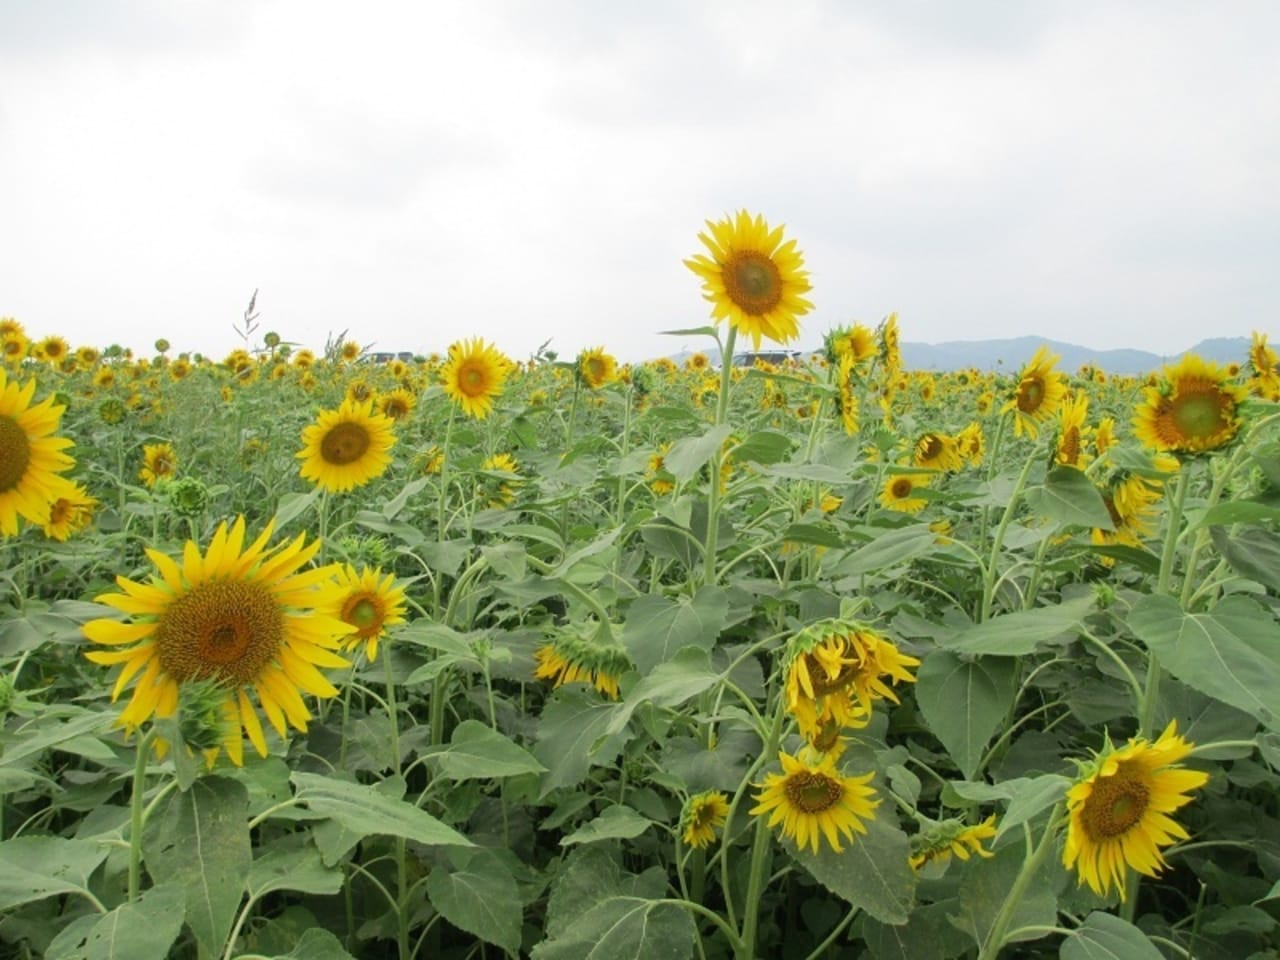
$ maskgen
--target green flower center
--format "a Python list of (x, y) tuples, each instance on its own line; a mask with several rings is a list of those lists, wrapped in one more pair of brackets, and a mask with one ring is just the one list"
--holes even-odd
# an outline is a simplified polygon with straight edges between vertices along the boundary
[(30, 441), (26, 432), (13, 417), (0, 414), (0, 493), (5, 493), (17, 487), (27, 472), (31, 459)]
[(376, 598), (366, 593), (352, 595), (344, 604), (341, 614), (341, 619), (357, 628), (357, 636), (365, 640), (379, 631), (383, 622), (383, 612), (381, 606)]
[(1183, 436), (1199, 439), (1207, 439), (1228, 428), (1229, 424), (1224, 414), (1223, 395), (1215, 394), (1199, 393), (1179, 397), (1173, 400), (1171, 414), (1174, 424)]

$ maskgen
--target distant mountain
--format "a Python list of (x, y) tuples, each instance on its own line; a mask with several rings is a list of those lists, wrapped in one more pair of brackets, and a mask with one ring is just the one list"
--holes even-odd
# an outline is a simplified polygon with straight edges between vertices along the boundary
[[(1016, 371), (1043, 345), (1061, 357), (1057, 368), (1066, 371), (1073, 371), (1086, 364), (1094, 365), (1110, 373), (1141, 374), (1175, 361), (1184, 354), (1162, 355), (1135, 349), (1096, 350), (1064, 342), (1035, 337), (947, 342), (936, 344), (901, 342), (903, 364), (907, 369), (954, 370), (972, 367), (983, 370), (998, 369)], [(1204, 359), (1222, 363), (1243, 362), (1247, 359), (1250, 341), (1247, 337), (1206, 339), (1183, 353), (1196, 353)]]
[[(1016, 372), (1043, 345), (1059, 356), (1058, 369), (1071, 373), (1089, 363), (1109, 373), (1145, 374), (1175, 361), (1186, 353), (1195, 353), (1204, 359), (1221, 363), (1246, 362), (1251, 341), (1244, 337), (1206, 339), (1183, 353), (1164, 355), (1133, 349), (1097, 350), (1065, 342), (1030, 336), (1016, 338), (944, 342), (936, 344), (903, 341), (900, 345), (904, 368), (911, 370), (949, 371), (970, 368)], [(686, 348), (669, 358), (680, 364), (695, 352)], [(703, 350), (713, 365), (718, 365), (718, 351), (713, 347)]]

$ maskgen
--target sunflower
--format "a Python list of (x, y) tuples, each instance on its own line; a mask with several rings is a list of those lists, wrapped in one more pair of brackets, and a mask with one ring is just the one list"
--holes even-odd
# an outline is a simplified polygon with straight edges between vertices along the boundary
[(7, 337), (13, 335), (25, 336), (26, 334), (24, 325), (14, 317), (0, 317), (0, 338)]
[(670, 443), (664, 443), (649, 457), (646, 474), (651, 488), (656, 495), (663, 496), (672, 492), (675, 488), (674, 479), (665, 466), (665, 456), (670, 447)]
[(184, 357), (180, 356), (171, 363), (168, 367), (168, 375), (171, 380), (175, 381), (180, 381), (189, 376), (192, 370), (192, 363)]
[(751, 337), (754, 349), (759, 351), (762, 336), (782, 344), (798, 337), (797, 317), (812, 309), (812, 304), (801, 296), (811, 289), (801, 256), (793, 239), (782, 243), (783, 226), (771, 230), (762, 216), (753, 217), (743, 209), (734, 216), (715, 222), (707, 221), (708, 232), (697, 235), (712, 256), (698, 254), (683, 263), (703, 279), (704, 298), (712, 304), (712, 316), (718, 321), (726, 318), (733, 328)]
[(758, 804), (749, 811), (754, 816), (771, 812), (768, 824), (771, 828), (781, 823), (783, 836), (794, 839), (799, 847), (809, 846), (814, 854), (818, 853), (820, 836), (825, 836), (829, 845), (837, 853), (842, 852), (840, 834), (851, 842), (856, 834), (868, 832), (864, 822), (873, 819), (880, 802), (869, 785), (874, 773), (852, 777), (843, 775), (835, 768), (836, 757), (826, 753), (817, 760), (779, 752), (782, 774), (768, 774), (756, 799)]
[(887, 477), (881, 491), (879, 499), (882, 506), (895, 511), (914, 514), (919, 512), (927, 505), (927, 500), (914, 495), (918, 489), (927, 488), (930, 477), (926, 474), (897, 474)]
[(959, 470), (964, 465), (956, 437), (936, 432), (928, 432), (918, 437), (913, 450), (913, 465), (921, 468), (945, 471)]
[(52, 365), (58, 365), (71, 354), (68, 342), (59, 335), (51, 335), (43, 338), (35, 344), (32, 352), (37, 358), (42, 359)]
[(342, 343), (339, 347), (336, 354), (337, 359), (343, 362), (352, 362), (358, 359), (363, 353), (363, 349), (357, 342), (348, 340)]
[(519, 464), (510, 454), (503, 453), (493, 455), (485, 459), (480, 466), (480, 470), (505, 475), (502, 479), (491, 480), (487, 485), (491, 488), (492, 495), (488, 502), (488, 506), (496, 508), (510, 505), (514, 499), (516, 490), (520, 483), (519, 476)]
[(1002, 413), (1015, 411), (1014, 427), (1016, 436), (1026, 435), (1033, 439), (1038, 436), (1038, 425), (1056, 413), (1065, 396), (1066, 388), (1064, 377), (1053, 368), (1060, 358), (1042, 345), (1022, 369), (1014, 393), (1001, 409)]
[(351, 625), (356, 630), (342, 639), (343, 650), (347, 652), (363, 645), (369, 661), (376, 661), (379, 641), (387, 633), (387, 627), (403, 623), (406, 604), (404, 588), (396, 586), (394, 575), (388, 574), (384, 577), (381, 570), (366, 566), (358, 573), (350, 564), (344, 564), (335, 571), (336, 589), (329, 594), (332, 603), (319, 609), (321, 613)]
[(0, 360), (13, 367), (18, 367), (27, 356), (31, 348), (31, 343), (22, 332), (0, 333)]
[(890, 379), (894, 378), (901, 368), (900, 335), (897, 312), (889, 314), (877, 330), (882, 363), (889, 375)]
[(840, 354), (838, 370), (838, 391), (837, 400), (842, 427), (848, 436), (855, 436), (859, 428), (859, 408), (858, 399), (854, 391), (853, 369), (856, 362), (852, 350)]
[(171, 444), (164, 442), (156, 444), (146, 444), (143, 448), (143, 464), (139, 472), (138, 476), (148, 488), (155, 488), (160, 481), (174, 476), (178, 461), (174, 450)]
[(1089, 400), (1085, 393), (1077, 393), (1064, 400), (1060, 408), (1060, 430), (1056, 446), (1055, 461), (1061, 465), (1084, 469), (1089, 460), (1086, 448), (1087, 435), (1090, 431), (1086, 424)]
[(315, 423), (305, 427), (302, 433), (303, 449), (295, 455), (303, 462), (300, 469), (301, 476), (328, 492), (343, 492), (362, 485), (382, 475), (392, 461), (389, 452), (396, 441), (393, 431), (394, 420), (374, 411), (372, 399), (361, 402), (346, 400), (337, 409), (321, 411)]
[(300, 692), (330, 698), (338, 692), (316, 667), (343, 667), (349, 664), (333, 652), (354, 627), (318, 610), (333, 607), (338, 589), (333, 580), (334, 566), (302, 571), (320, 549), (319, 540), (304, 546), (305, 534), (268, 548), (273, 524), (245, 548), (245, 521), (240, 516), (231, 527), (220, 523), (203, 557), (196, 542), (186, 541), (181, 563), (152, 548), (145, 552), (158, 571), (144, 584), (119, 575), (115, 580), (124, 592), (99, 595), (96, 600), (131, 616), (126, 622), (107, 617), (86, 622), (82, 630), (89, 640), (113, 648), (86, 652), (86, 658), (101, 665), (124, 665), (112, 691), (113, 701), (141, 671), (118, 722), (132, 730), (152, 717), (167, 718), (177, 711), (180, 689), (190, 682), (215, 681), (223, 687), (222, 711), (228, 721), (221, 746), (237, 766), (243, 762), (241, 728), (261, 757), (268, 753), (262, 726), (248, 691), (253, 691), (270, 724), (284, 738), (287, 724), (303, 732), (311, 716)]
[(1250, 364), (1256, 377), (1271, 377), (1276, 375), (1278, 366), (1280, 366), (1280, 356), (1267, 344), (1267, 335), (1253, 330), (1251, 339), (1250, 354)]
[(495, 398), (502, 394), (511, 364), (496, 348), (480, 338), (474, 338), (469, 341), (459, 341), (450, 346), (447, 360), (441, 372), (444, 391), (462, 410), (465, 415), (478, 419), (485, 419), (493, 408)]
[(9, 380), (4, 370), (0, 367), (0, 536), (17, 535), (19, 515), (34, 524), (44, 525), (49, 520), (51, 504), (59, 498), (74, 495), (74, 488), (70, 481), (57, 475), (75, 466), (73, 459), (63, 451), (73, 445), (70, 439), (54, 436), (65, 408), (49, 397), (33, 407), (31, 402), (36, 386), (34, 378), (23, 385)]
[(49, 518), (43, 525), (43, 531), (47, 537), (59, 541), (66, 541), (70, 536), (86, 527), (91, 521), (98, 502), (80, 484), (74, 484), (71, 489), (54, 499), (50, 505)]
[(723, 792), (713, 790), (700, 793), (689, 798), (683, 809), (681, 820), (683, 842), (693, 848), (704, 849), (714, 840), (716, 829), (724, 826), (730, 811), (726, 796)]
[(966, 862), (973, 853), (985, 859), (995, 856), (981, 845), (983, 841), (992, 839), (996, 836), (995, 817), (993, 813), (978, 825), (967, 825), (957, 820), (949, 820), (938, 823), (913, 837), (913, 852), (910, 856), (910, 865), (915, 870), (931, 862), (947, 863), (954, 856)]
[[(1116, 544), (1141, 548), (1143, 539), (1153, 534), (1152, 518), (1162, 494), (1151, 483), (1136, 475), (1130, 475), (1117, 481), (1108, 488), (1101, 491), (1104, 504), (1107, 508), (1113, 525), (1113, 530), (1094, 528), (1091, 532), (1091, 541), (1098, 546)], [(1103, 558), (1105, 564), (1111, 558)]]
[(578, 357), (576, 369), (581, 382), (591, 389), (599, 389), (617, 378), (617, 363), (615, 358), (604, 352), (603, 347), (596, 347), (581, 352)]
[(1093, 439), (1093, 446), (1097, 456), (1102, 456), (1117, 443), (1115, 435), (1115, 422), (1113, 417), (1105, 417), (1098, 423)]
[(1187, 793), (1205, 785), (1209, 774), (1174, 766), (1189, 755), (1194, 747), (1176, 734), (1176, 720), (1171, 722), (1154, 744), (1145, 738), (1133, 738), (1120, 750), (1110, 745), (1087, 766), (1067, 793), (1068, 825), (1063, 855), (1064, 866), (1077, 872), (1079, 885), (1086, 884), (1101, 897), (1115, 886), (1123, 900), (1126, 896), (1126, 867), (1153, 878), (1166, 865), (1160, 850), (1176, 841), (1189, 838), (1185, 829), (1168, 815), (1191, 801)]
[(553, 680), (556, 687), (569, 683), (582, 682), (591, 684), (603, 695), (616, 701), (619, 696), (619, 681), (632, 665), (626, 652), (614, 643), (570, 634), (559, 637), (551, 643), (542, 646), (535, 651), (535, 678)]
[(686, 359), (685, 364), (685, 369), (690, 371), (699, 372), (707, 370), (711, 364), (708, 357), (705, 353), (699, 352), (695, 352)]
[(985, 454), (985, 438), (980, 424), (976, 421), (963, 428), (956, 436), (956, 442), (960, 455), (967, 464), (976, 467), (982, 464)]
[(1237, 408), (1244, 398), (1244, 389), (1228, 382), (1227, 373), (1215, 363), (1208, 362), (1193, 354), (1187, 354), (1177, 364), (1165, 368), (1163, 378), (1156, 386), (1146, 388), (1134, 420), (1135, 434), (1142, 443), (1151, 449), (1179, 453), (1197, 453), (1217, 449), (1231, 442), (1239, 429), (1241, 421)]
[(412, 413), (416, 406), (416, 396), (407, 389), (399, 388), (391, 391), (379, 398), (378, 407), (382, 414), (397, 422), (407, 419)]

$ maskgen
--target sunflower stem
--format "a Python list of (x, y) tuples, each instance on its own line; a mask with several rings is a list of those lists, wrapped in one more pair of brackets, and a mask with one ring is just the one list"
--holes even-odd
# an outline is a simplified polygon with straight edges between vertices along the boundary
[[(704, 558), (704, 585), (714, 585), (717, 578), (716, 568), (719, 512), (721, 507), (720, 482), (723, 463), (723, 450), (719, 447), (711, 457)], [(733, 354), (736, 343), (737, 328), (730, 324), (721, 352), (721, 379), (713, 427), (717, 427), (726, 422), (729, 404), (729, 397), (732, 381), (732, 370)]]
[[(437, 507), (437, 542), (443, 546), (446, 538), (446, 514), (448, 487), (448, 474), (451, 462), (450, 447), (452, 432), (456, 416), (456, 406), (451, 405), (441, 449), (440, 482), (440, 489)], [(439, 617), (443, 577), (437, 575), (433, 584), (433, 609)]]
[[(407, 902), (408, 883), (406, 842), (403, 837), (396, 837), (395, 854), (397, 884), (396, 893), (397, 937), (400, 960), (409, 960), (411, 955), (409, 937), (409, 912)], [(387, 706), (389, 718), (392, 759), (391, 767), (395, 776), (400, 776), (401, 758), (394, 670), (391, 664), (390, 649), (385, 649), (383, 655)]]
[(1034, 850), (1029, 850), (1022, 867), (1000, 909), (978, 956), (978, 960), (996, 960), (1003, 945), (1017, 908), (1031, 883), (1051, 852), (1059, 827), (1064, 804), (1060, 801), (1051, 812), (1039, 843)]
[(990, 555), (987, 567), (983, 572), (983, 590), (981, 611), (979, 622), (985, 622), (991, 615), (997, 579), (996, 574), (999, 556), (1005, 534), (1015, 512), (1031, 471), (1037, 460), (1037, 456), (1033, 453), (1027, 460), (1016, 482), (1008, 503), (993, 537)]
[[(772, 844), (772, 834), (767, 817), (761, 815), (756, 819), (741, 930), (741, 951), (738, 955), (739, 960), (752, 960), (755, 956), (755, 939), (757, 934), (760, 900), (769, 864), (768, 857)], [(761, 753), (761, 758), (771, 758), (777, 755), (785, 718), (785, 701), (782, 691), (779, 690), (772, 722)], [(723, 892), (727, 900), (731, 897), (727, 884)]]
[[(137, 742), (134, 773), (132, 785), (130, 812), (129, 865), (128, 870), (127, 901), (132, 902), (138, 899), (141, 875), (142, 847), (142, 834), (145, 821), (144, 806), (146, 770), (154, 735), (154, 729), (149, 729)], [(179, 745), (175, 745), (174, 749), (184, 749)]]

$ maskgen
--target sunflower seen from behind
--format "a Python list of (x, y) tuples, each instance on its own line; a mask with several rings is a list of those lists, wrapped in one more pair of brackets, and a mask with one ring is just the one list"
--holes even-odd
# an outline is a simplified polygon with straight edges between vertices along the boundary
[(1127, 896), (1126, 867), (1152, 878), (1168, 866), (1160, 850), (1189, 835), (1170, 815), (1193, 800), (1189, 793), (1205, 785), (1209, 774), (1177, 766), (1194, 748), (1176, 733), (1176, 723), (1172, 721), (1155, 742), (1136, 737), (1120, 749), (1109, 744), (1090, 764), (1083, 764), (1079, 777), (1067, 793), (1068, 825), (1063, 854), (1064, 867), (1077, 873), (1079, 885), (1086, 884), (1101, 897), (1114, 888), (1123, 899)]
[(1241, 425), (1239, 407), (1245, 396), (1244, 389), (1230, 382), (1226, 369), (1189, 353), (1176, 364), (1166, 367), (1154, 386), (1147, 387), (1135, 413), (1134, 428), (1138, 440), (1152, 450), (1182, 454), (1197, 454), (1221, 448), (1234, 439)]
[(96, 600), (125, 614), (129, 619), (98, 618), (83, 625), (86, 638), (108, 649), (88, 651), (84, 656), (96, 664), (121, 667), (111, 694), (114, 702), (133, 681), (132, 693), (117, 722), (132, 731), (150, 719), (174, 716), (183, 685), (216, 682), (222, 689), (223, 738), (220, 746), (237, 766), (243, 763), (242, 731), (261, 757), (268, 753), (258, 706), (282, 739), (290, 726), (304, 732), (311, 715), (302, 693), (326, 699), (338, 692), (319, 670), (349, 666), (335, 651), (355, 627), (323, 612), (340, 601), (333, 565), (305, 570), (320, 548), (319, 539), (306, 544), (306, 535), (268, 547), (274, 529), (270, 522), (255, 541), (245, 546), (246, 526), (242, 516), (232, 524), (220, 523), (203, 555), (195, 541), (186, 541), (180, 562), (156, 549), (145, 550), (156, 570), (146, 583), (116, 576), (122, 592), (99, 595)]
[(711, 255), (697, 254), (683, 263), (703, 280), (704, 298), (712, 304), (712, 316), (717, 320), (727, 320), (731, 327), (752, 338), (753, 349), (759, 350), (762, 337), (782, 344), (794, 340), (799, 335), (797, 318), (812, 310), (812, 304), (802, 296), (811, 289), (803, 259), (794, 239), (783, 242), (783, 227), (770, 228), (762, 216), (743, 211), (719, 221), (707, 221), (707, 231), (697, 236)]
[(0, 536), (14, 536), (19, 532), (19, 517), (39, 526), (49, 523), (51, 507), (60, 498), (71, 498), (76, 495), (72, 482), (59, 475), (74, 466), (74, 459), (64, 451), (73, 445), (70, 439), (55, 435), (65, 408), (49, 397), (36, 404), (31, 404), (37, 384), (33, 378), (22, 384), (10, 379), (0, 366)]
[(345, 492), (365, 484), (382, 475), (391, 463), (390, 451), (396, 442), (393, 419), (375, 410), (373, 399), (361, 401), (346, 400), (335, 410), (322, 410), (314, 423), (305, 427), (302, 433), (303, 449), (295, 455), (302, 461), (300, 475), (327, 492)]
[(495, 400), (504, 392), (505, 383), (512, 366), (510, 361), (493, 346), (481, 338), (455, 342), (449, 348), (448, 357), (441, 371), (441, 376), (444, 392), (466, 416), (476, 419), (484, 419), (492, 412)]

